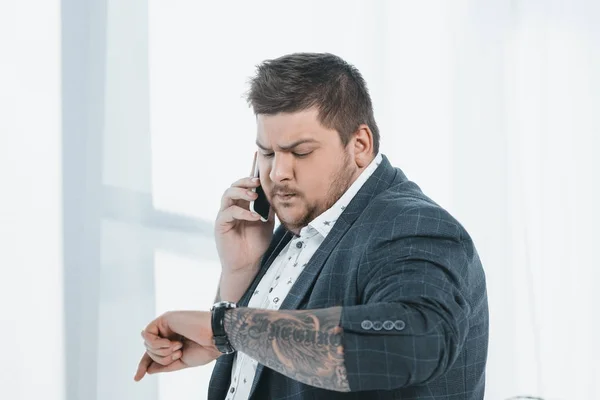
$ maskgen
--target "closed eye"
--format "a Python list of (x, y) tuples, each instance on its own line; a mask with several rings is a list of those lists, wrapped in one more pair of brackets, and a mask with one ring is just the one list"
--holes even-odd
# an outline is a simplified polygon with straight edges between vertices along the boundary
[(294, 152), (293, 155), (298, 158), (302, 158), (306, 157), (312, 153), (312, 150), (311, 152), (305, 153), (298, 153)]
[[(304, 158), (308, 156), (312, 153), (312, 151), (311, 152), (303, 153), (299, 153), (295, 152), (291, 153), (296, 157), (299, 158)], [(274, 156), (274, 153), (260, 153), (266, 158), (270, 158)]]

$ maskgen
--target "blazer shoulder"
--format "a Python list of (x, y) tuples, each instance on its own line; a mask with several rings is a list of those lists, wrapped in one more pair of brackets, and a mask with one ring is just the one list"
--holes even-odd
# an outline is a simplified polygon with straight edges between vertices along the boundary
[(366, 220), (375, 221), (378, 225), (378, 230), (396, 236), (418, 236), (445, 237), (452, 240), (459, 241), (470, 239), (468, 234), (460, 222), (445, 209), (423, 193), (417, 184), (408, 180), (391, 186), (372, 199), (364, 214)]

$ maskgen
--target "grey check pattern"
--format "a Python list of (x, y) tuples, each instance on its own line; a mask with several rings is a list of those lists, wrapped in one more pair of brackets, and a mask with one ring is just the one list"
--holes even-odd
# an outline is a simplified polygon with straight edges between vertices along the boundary
[[(315, 309), (344, 306), (340, 323), (344, 330), (345, 361), (351, 392), (343, 393), (316, 388), (293, 380), (260, 364), (257, 368), (250, 399), (287, 399), (394, 399), (483, 400), (488, 340), (488, 307), (484, 272), (474, 244), (465, 229), (446, 211), (422, 193), (416, 184), (408, 180), (402, 171), (392, 167), (385, 156), (381, 164), (346, 208), (325, 240), (313, 256), (281, 305), (280, 309)], [(233, 356), (219, 357), (214, 369), (209, 388), (208, 400), (224, 400), (229, 385)], [(244, 306), (276, 256), (293, 236), (281, 227), (275, 232), (272, 242), (263, 259), (261, 271), (240, 301), (240, 306)]]

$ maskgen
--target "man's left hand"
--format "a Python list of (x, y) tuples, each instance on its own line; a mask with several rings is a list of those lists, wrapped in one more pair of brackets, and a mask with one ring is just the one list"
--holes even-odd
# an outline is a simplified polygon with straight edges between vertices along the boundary
[(214, 345), (211, 323), (211, 313), (203, 311), (172, 311), (164, 314), (152, 321), (142, 332), (146, 351), (139, 364), (134, 380), (139, 381), (144, 377), (146, 373), (151, 374), (155, 373), (176, 371), (186, 368), (204, 365), (218, 358), (221, 354)]

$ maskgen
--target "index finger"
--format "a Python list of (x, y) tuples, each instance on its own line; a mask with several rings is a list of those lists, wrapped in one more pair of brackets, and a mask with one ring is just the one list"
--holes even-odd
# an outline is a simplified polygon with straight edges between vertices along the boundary
[(259, 182), (258, 178), (249, 177), (245, 177), (238, 180), (232, 184), (231, 183), (231, 187), (236, 187), (240, 188), (249, 189), (255, 188), (259, 186)]
[(160, 337), (151, 333), (146, 331), (142, 331), (141, 335), (146, 343), (152, 348), (157, 349), (164, 348), (168, 348), (172, 346), (174, 342), (168, 339)]

